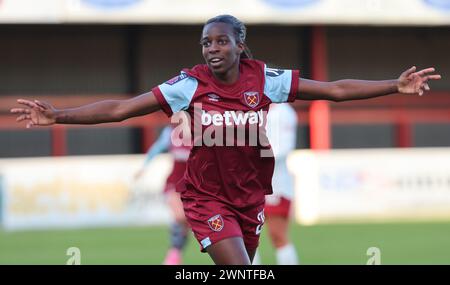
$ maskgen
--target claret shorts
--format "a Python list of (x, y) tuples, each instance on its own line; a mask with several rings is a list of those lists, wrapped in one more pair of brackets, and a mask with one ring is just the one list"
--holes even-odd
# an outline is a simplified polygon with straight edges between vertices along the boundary
[(243, 209), (237, 209), (229, 205), (219, 201), (210, 199), (181, 196), (185, 213), (188, 222), (196, 238), (200, 244), (202, 252), (206, 252), (207, 247), (224, 239), (235, 237), (242, 237), (247, 250), (252, 250), (258, 248), (260, 234), (264, 221), (264, 200), (256, 206)]

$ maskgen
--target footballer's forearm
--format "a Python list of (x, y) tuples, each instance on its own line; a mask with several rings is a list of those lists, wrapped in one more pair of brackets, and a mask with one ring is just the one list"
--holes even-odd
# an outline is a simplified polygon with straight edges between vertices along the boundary
[(120, 121), (124, 119), (120, 111), (120, 100), (105, 100), (75, 108), (65, 109), (60, 109), (55, 111), (55, 122), (59, 124), (94, 124), (110, 122), (116, 122)]
[(149, 114), (157, 111), (161, 109), (160, 105), (152, 92), (148, 92), (126, 100), (105, 100), (86, 105), (76, 108), (56, 110), (55, 119), (55, 123), (66, 124), (93, 124), (122, 121), (129, 118)]
[(333, 96), (334, 101), (343, 101), (354, 100), (367, 99), (386, 95), (393, 94), (398, 92), (398, 80), (391, 80), (373, 81), (361, 80), (347, 79), (333, 82), (334, 84), (335, 92)]
[(342, 101), (366, 99), (391, 94), (398, 92), (398, 80), (393, 80), (373, 81), (363, 80), (347, 79), (329, 82), (318, 81), (300, 78), (297, 96), (297, 99), (306, 100), (328, 100), (337, 102)]

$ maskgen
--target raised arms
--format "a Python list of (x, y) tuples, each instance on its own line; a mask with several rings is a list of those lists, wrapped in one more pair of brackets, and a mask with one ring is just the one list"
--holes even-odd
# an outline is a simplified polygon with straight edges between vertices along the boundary
[(43, 126), (55, 124), (97, 124), (101, 123), (122, 121), (129, 118), (148, 114), (159, 110), (160, 106), (152, 92), (150, 92), (125, 100), (107, 100), (101, 101), (75, 108), (61, 109), (56, 109), (50, 104), (36, 100), (32, 101), (22, 99), (18, 99), (17, 102), (25, 107), (11, 109), (12, 113), (18, 114), (17, 122), (25, 121), (27, 129), (34, 126)]
[(428, 68), (415, 72), (416, 68), (415, 66), (401, 73), (399, 78), (394, 80), (372, 81), (348, 79), (330, 82), (324, 82), (305, 79), (301, 78), (299, 82), (298, 93), (296, 99), (305, 100), (319, 100), (344, 101), (351, 100), (366, 99), (395, 93), (412, 94), (417, 94), (421, 95), (426, 91), (430, 90), (428, 83), (429, 80), (437, 80), (442, 77), (438, 74), (434, 74), (434, 68)]

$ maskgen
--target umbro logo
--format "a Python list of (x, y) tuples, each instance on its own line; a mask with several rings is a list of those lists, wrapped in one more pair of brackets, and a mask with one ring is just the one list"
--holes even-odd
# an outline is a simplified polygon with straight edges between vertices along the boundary
[(221, 97), (213, 93), (206, 95), (209, 97), (209, 101), (211, 101), (218, 102), (220, 98)]

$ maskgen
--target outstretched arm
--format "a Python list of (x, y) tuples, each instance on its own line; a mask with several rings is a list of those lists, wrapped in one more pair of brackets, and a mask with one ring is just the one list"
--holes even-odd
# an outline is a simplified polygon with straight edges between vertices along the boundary
[(391, 80), (377, 81), (356, 80), (350, 79), (342, 80), (331, 82), (324, 82), (305, 79), (301, 78), (299, 82), (298, 93), (296, 99), (307, 100), (322, 100), (341, 101), (365, 99), (387, 95), (396, 93), (409, 94), (417, 94), (421, 95), (426, 91), (430, 90), (428, 83), (429, 80), (437, 80), (442, 77), (438, 74), (434, 74), (435, 68), (429, 68), (415, 72), (417, 67), (413, 67), (403, 72), (398, 79)]
[(32, 101), (22, 99), (18, 99), (17, 102), (25, 107), (11, 109), (12, 113), (18, 114), (17, 121), (19, 122), (23, 121), (27, 122), (26, 127), (29, 128), (33, 126), (43, 126), (55, 124), (94, 124), (110, 122), (118, 122), (133, 117), (147, 114), (160, 110), (160, 106), (152, 91), (126, 100), (107, 100), (101, 101), (75, 108), (65, 109), (56, 109), (50, 104), (36, 100)]

